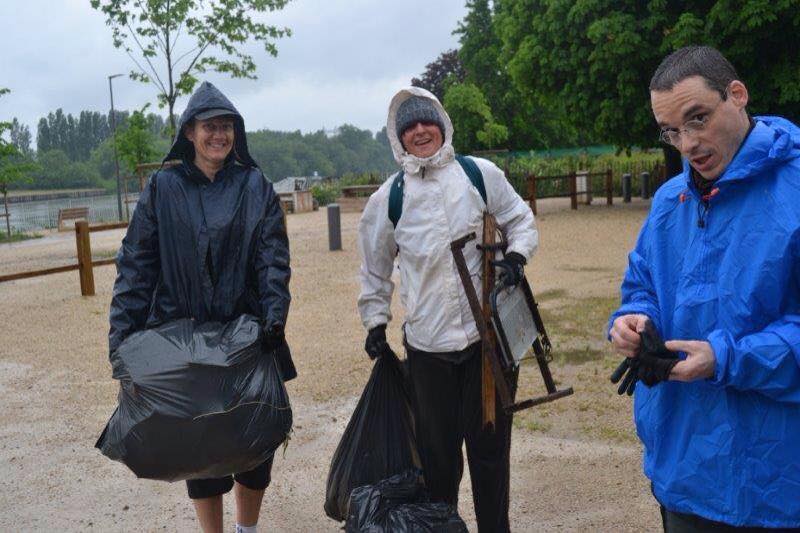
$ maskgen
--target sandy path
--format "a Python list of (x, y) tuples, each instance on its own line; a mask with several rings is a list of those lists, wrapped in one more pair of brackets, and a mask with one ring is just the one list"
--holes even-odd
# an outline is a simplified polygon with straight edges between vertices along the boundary
[[(82, 299), (75, 272), (0, 284), (0, 390), (6, 407), (0, 414), (0, 530), (196, 531), (196, 522), (182, 483), (171, 484), (138, 480), (123, 466), (103, 458), (92, 445), (115, 406), (117, 385), (111, 378), (106, 355), (107, 314), (114, 274), (113, 266), (94, 270), (98, 296)], [(287, 452), (276, 457), (272, 486), (268, 491), (262, 515), (264, 531), (336, 531), (339, 526), (324, 516), (322, 505), (329, 460), (369, 372), (370, 363), (362, 351), (363, 335), (356, 311), (358, 257), (354, 245), (358, 215), (344, 214), (342, 221), (344, 252), (328, 253), (325, 212), (289, 216), (289, 229), (293, 256), (292, 305), (288, 333), (300, 377), (288, 385), (295, 412), (295, 432)], [(550, 429), (532, 430), (523, 424), (515, 429), (512, 451), (512, 523), (515, 531), (640, 531), (658, 528), (657, 510), (640, 470), (640, 449), (632, 434), (629, 401), (618, 399), (604, 382), (610, 358), (581, 365), (555, 367), (556, 376), (576, 386), (576, 396), (531, 416), (546, 421)], [(626, 257), (647, 207), (643, 205), (581, 208), (576, 214), (557, 202), (542, 202), (539, 220), (542, 247), (529, 272), (537, 291), (564, 291), (559, 304), (592, 296), (609, 297), (616, 293)], [(74, 256), (74, 236), (65, 233), (49, 239), (0, 246), (0, 273), (69, 262)], [(593, 416), (604, 416), (630, 438), (601, 438), (580, 429)], [(122, 232), (92, 234), (93, 249), (111, 251), (118, 245)], [(461, 513), (474, 531), (468, 478), (462, 484)], [(397, 346), (402, 313), (397, 305), (389, 339)], [(232, 523), (231, 506), (226, 506), (226, 527)]]

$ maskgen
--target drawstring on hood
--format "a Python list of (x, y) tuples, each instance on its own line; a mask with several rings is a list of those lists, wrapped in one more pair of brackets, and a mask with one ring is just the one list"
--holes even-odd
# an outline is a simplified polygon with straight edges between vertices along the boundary
[(230, 155), (239, 163), (243, 165), (258, 168), (258, 163), (250, 156), (247, 144), (243, 118), (227, 97), (212, 84), (208, 82), (203, 82), (190, 98), (186, 108), (180, 118), (177, 135), (175, 140), (169, 152), (163, 161), (180, 160), (192, 162), (194, 158), (194, 146), (185, 135), (183, 128), (200, 114), (213, 110), (227, 110), (234, 119), (234, 142)]
[[(455, 159), (455, 152), (452, 144), (453, 128), (451, 120), (437, 98), (427, 90), (417, 87), (409, 87), (401, 90), (393, 97), (389, 107), (387, 122), (387, 134), (395, 159), (406, 174), (416, 175), (426, 168), (436, 168), (445, 166)], [(396, 131), (397, 127), (397, 112), (402, 103), (412, 97), (420, 97), (429, 99), (438, 113), (444, 126), (443, 145), (435, 154), (427, 158), (420, 158), (409, 153), (404, 149)]]

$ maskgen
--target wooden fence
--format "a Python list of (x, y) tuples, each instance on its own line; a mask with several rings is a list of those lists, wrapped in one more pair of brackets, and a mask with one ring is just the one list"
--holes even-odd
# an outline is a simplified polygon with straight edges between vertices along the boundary
[[(592, 180), (599, 178), (604, 178), (605, 182), (604, 187), (607, 205), (613, 205), (613, 186), (612, 169), (607, 169), (606, 171), (590, 173), (586, 172), (572, 172), (568, 174), (551, 176), (537, 176), (532, 174), (527, 176), (527, 193), (526, 198), (534, 214), (537, 214), (536, 199), (553, 198), (570, 198), (572, 210), (578, 209), (578, 195), (585, 195), (586, 203), (591, 203), (592, 195)], [(566, 180), (568, 184), (568, 192), (564, 194), (557, 194), (537, 195), (537, 182), (548, 181), (554, 180)], [(578, 178), (585, 179), (585, 191), (578, 191)]]
[(82, 296), (95, 296), (95, 288), (93, 272), (93, 268), (97, 266), (115, 264), (116, 258), (97, 260), (92, 260), (91, 250), (90, 233), (94, 232), (125, 228), (129, 224), (125, 222), (120, 222), (94, 225), (90, 226), (86, 220), (75, 223), (76, 250), (77, 263), (44, 269), (14, 273), (0, 276), (0, 283), (76, 270), (78, 270)]

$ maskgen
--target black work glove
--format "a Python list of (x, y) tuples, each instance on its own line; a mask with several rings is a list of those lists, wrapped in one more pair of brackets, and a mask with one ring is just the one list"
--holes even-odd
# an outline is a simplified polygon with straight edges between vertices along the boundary
[(282, 347), (285, 343), (285, 338), (284, 327), (280, 324), (276, 324), (264, 329), (262, 337), (262, 346), (265, 352), (272, 352)]
[(369, 330), (365, 343), (365, 350), (371, 359), (375, 359), (389, 353), (393, 353), (386, 339), (386, 325), (382, 324)]
[(671, 371), (678, 361), (678, 356), (673, 352), (667, 349), (664, 342), (656, 330), (652, 322), (648, 320), (645, 324), (645, 328), (641, 334), (641, 350), (638, 357), (640, 360), (637, 373), (638, 379), (642, 381), (647, 386), (651, 387), (663, 381), (668, 380)]
[(663, 341), (651, 321), (647, 320), (645, 324), (645, 328), (640, 334), (641, 341), (640, 352), (633, 358), (625, 358), (610, 377), (613, 384), (621, 382), (617, 392), (621, 395), (627, 393), (630, 397), (634, 392), (636, 381), (640, 380), (646, 385), (650, 387), (667, 380), (672, 369), (678, 361), (677, 355), (667, 349)]
[(516, 286), (524, 277), (524, 267), (526, 263), (526, 259), (521, 255), (515, 252), (508, 252), (502, 260), (491, 262), (495, 267), (501, 269), (499, 276), (499, 280), (502, 285), (506, 287)]

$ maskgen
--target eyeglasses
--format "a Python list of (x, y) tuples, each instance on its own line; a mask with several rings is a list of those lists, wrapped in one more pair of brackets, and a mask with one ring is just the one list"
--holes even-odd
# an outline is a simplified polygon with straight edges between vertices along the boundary
[(201, 124), (203, 131), (209, 134), (215, 134), (219, 132), (227, 134), (233, 132), (234, 128), (234, 124), (231, 122), (205, 122)]
[(677, 147), (680, 143), (683, 136), (694, 137), (704, 130), (714, 113), (727, 98), (727, 90), (725, 95), (716, 105), (713, 109), (707, 112), (702, 112), (697, 114), (691, 119), (687, 121), (679, 128), (665, 128), (660, 131), (659, 136), (660, 140), (665, 143)]

